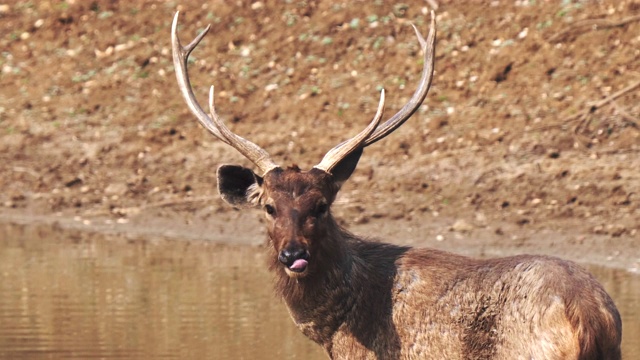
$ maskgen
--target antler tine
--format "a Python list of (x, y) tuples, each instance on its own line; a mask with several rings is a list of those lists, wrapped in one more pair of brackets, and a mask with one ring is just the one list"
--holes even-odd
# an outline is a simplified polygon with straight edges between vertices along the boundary
[(413, 115), (425, 99), (431, 85), (434, 70), (436, 30), (435, 12), (431, 11), (431, 28), (426, 41), (416, 27), (412, 25), (424, 53), (424, 65), (419, 85), (409, 101), (399, 111), (380, 126), (378, 124), (382, 115), (384, 104), (384, 89), (381, 93), (380, 103), (375, 117), (368, 127), (355, 137), (338, 145), (329, 151), (315, 168), (318, 168), (330, 173), (334, 166), (356, 149), (368, 146), (385, 137), (394, 131)]
[(191, 43), (186, 46), (182, 46), (177, 34), (177, 25), (179, 12), (176, 12), (172, 25), (171, 34), (173, 60), (176, 76), (180, 91), (191, 112), (195, 115), (200, 124), (216, 137), (227, 144), (232, 146), (253, 163), (265, 174), (278, 166), (271, 159), (268, 153), (257, 145), (235, 134), (229, 130), (218, 116), (215, 110), (213, 99), (213, 85), (210, 90), (209, 103), (211, 118), (206, 114), (196, 99), (189, 79), (187, 67), (188, 58), (191, 52), (200, 42), (210, 29), (210, 25), (205, 28)]
[(412, 24), (421, 46), (424, 56), (424, 64), (420, 81), (418, 87), (407, 104), (402, 107), (399, 112), (394, 115), (377, 128), (375, 132), (363, 142), (363, 147), (368, 146), (385, 137), (394, 131), (413, 115), (420, 106), (426, 97), (429, 91), (433, 77), (435, 54), (436, 26), (435, 13), (431, 10), (431, 22), (430, 29), (426, 42), (416, 27)]
[(255, 144), (245, 139), (230, 131), (223, 122), (217, 115), (214, 104), (214, 86), (211, 86), (209, 94), (209, 107), (211, 116), (215, 125), (218, 129), (225, 140), (243, 155), (250, 160), (265, 174), (271, 170), (279, 166), (273, 162), (270, 156), (266, 151)]
[(358, 148), (362, 146), (365, 141), (371, 136), (376, 129), (382, 117), (384, 111), (385, 95), (384, 89), (381, 90), (379, 104), (375, 116), (367, 127), (357, 135), (349, 140), (338, 145), (325, 154), (321, 162), (314, 167), (325, 171), (331, 174), (332, 168), (348, 155)]
[(193, 92), (188, 74), (187, 65), (188, 58), (192, 50), (195, 48), (210, 29), (210, 25), (197, 36), (190, 44), (185, 47), (182, 46), (177, 34), (177, 27), (179, 11), (175, 14), (172, 25), (171, 36), (174, 67), (176, 71), (176, 76), (180, 91), (186, 103), (191, 111), (202, 125), (215, 136), (225, 142), (228, 143), (221, 135), (217, 128), (213, 124), (208, 116), (202, 109), (197, 101)]

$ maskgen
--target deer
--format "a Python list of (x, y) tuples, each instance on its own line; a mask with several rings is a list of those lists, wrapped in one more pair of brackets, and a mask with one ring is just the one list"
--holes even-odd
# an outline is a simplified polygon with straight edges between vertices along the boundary
[(331, 207), (341, 187), (355, 170), (364, 148), (386, 137), (410, 118), (421, 105), (430, 89), (435, 66), (436, 19), (433, 11), (427, 39), (413, 26), (424, 56), (422, 73), (416, 90), (407, 103), (394, 115), (381, 123), (386, 95), (382, 89), (376, 113), (364, 130), (328, 151), (317, 165), (305, 171), (295, 165), (282, 167), (260, 146), (232, 132), (218, 116), (214, 103), (214, 86), (210, 87), (208, 115), (199, 105), (190, 82), (187, 69), (189, 55), (210, 29), (210, 25), (184, 47), (177, 34), (178, 12), (174, 16), (171, 32), (172, 54), (179, 90), (188, 107), (200, 124), (216, 138), (234, 148), (254, 165), (257, 170), (237, 165), (221, 165), (217, 170), (217, 187), (222, 200), (234, 207), (262, 209), (266, 218), (268, 267), (273, 274), (275, 292), (284, 302), (294, 323), (304, 335), (321, 346), (330, 359), (620, 359), (622, 328), (620, 315), (613, 301), (602, 286), (590, 273), (571, 261), (543, 255), (519, 255), (499, 258), (477, 259), (439, 250), (396, 245), (356, 236), (338, 224), (331, 212)]

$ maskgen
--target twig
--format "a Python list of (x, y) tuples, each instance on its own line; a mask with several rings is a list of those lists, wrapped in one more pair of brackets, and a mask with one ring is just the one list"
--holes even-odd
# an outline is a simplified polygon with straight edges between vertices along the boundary
[(637, 82), (627, 87), (622, 89), (606, 98), (595, 103), (592, 107), (596, 106), (596, 109), (601, 107), (614, 100), (639, 87), (640, 87), (640, 81), (637, 81)]
[(434, 0), (426, 0), (426, 1), (433, 10), (437, 10), (439, 6), (437, 2)]
[(591, 112), (585, 112), (580, 118), (580, 122), (575, 126), (574, 130), (574, 134), (576, 137), (576, 139), (582, 143), (582, 145), (586, 146), (590, 141), (590, 139), (586, 137), (581, 137), (582, 135), (580, 134), (581, 130), (586, 129), (588, 129), (589, 125), (591, 121)]
[(617, 112), (621, 116), (625, 119), (626, 123), (635, 128), (639, 130), (640, 130), (640, 128), (638, 124), (640, 123), (640, 119), (638, 119), (634, 117), (623, 109), (614, 101), (612, 101), (612, 105)]
[(568, 116), (561, 122), (565, 123), (585, 116), (585, 114), (590, 114), (610, 103), (616, 99), (634, 90), (640, 86), (640, 81), (637, 82), (625, 88), (620, 90), (613, 94), (607, 97), (588, 106), (588, 108), (578, 113)]
[(561, 127), (568, 123), (577, 120), (581, 120), (574, 130), (577, 133), (582, 127), (585, 122), (589, 119), (589, 115), (593, 114), (594, 112), (617, 99), (618, 98), (640, 87), (640, 81), (639, 81), (631, 85), (622, 89), (606, 98), (588, 105), (587, 108), (579, 112), (566, 117), (558, 123), (534, 128), (529, 131), (539, 131), (546, 130), (557, 127)]
[[(597, 102), (591, 105), (586, 109), (580, 113), (578, 117), (580, 121), (574, 129), (574, 133), (578, 140), (580, 140), (586, 147), (585, 143), (589, 143), (588, 139), (584, 140), (579, 137), (582, 129), (587, 129), (591, 121), (592, 115), (594, 112), (605, 105), (614, 103), (615, 99), (631, 91), (640, 86), (640, 80), (634, 84), (623, 89), (613, 94), (608, 97)], [(571, 119), (575, 118), (575, 115), (567, 118)]]
[(623, 154), (636, 153), (640, 153), (640, 149), (614, 149), (612, 150), (599, 151), (597, 155), (616, 155)]
[(483, 172), (480, 176), (478, 176), (474, 182), (474, 186), (478, 185), (484, 181), (486, 176), (487, 177), (493, 175), (500, 172), (504, 172), (504, 170), (502, 167), (498, 167)]
[(12, 170), (15, 172), (27, 173), (33, 177), (38, 178), (40, 177), (40, 174), (37, 172), (29, 168), (20, 166), (14, 166)]
[(615, 27), (620, 27), (628, 24), (633, 22), (640, 21), (640, 15), (636, 15), (634, 16), (628, 17), (616, 22), (606, 19), (588, 19), (576, 22), (566, 29), (549, 37), (548, 42), (553, 42), (558, 39), (570, 32), (579, 29), (577, 28), (589, 27), (593, 30), (598, 30), (610, 28)]

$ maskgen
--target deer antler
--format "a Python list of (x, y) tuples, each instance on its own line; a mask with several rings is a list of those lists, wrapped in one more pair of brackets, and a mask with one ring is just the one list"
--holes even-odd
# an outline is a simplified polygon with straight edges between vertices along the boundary
[[(316, 168), (329, 172), (343, 159), (356, 150), (370, 145), (390, 134), (412, 116), (426, 98), (433, 78), (436, 31), (435, 14), (431, 11), (431, 28), (426, 41), (414, 25), (413, 26), (424, 54), (424, 66), (418, 87), (407, 104), (402, 107), (399, 112), (394, 115), (378, 127), (384, 108), (385, 94), (382, 90), (377, 112), (370, 124), (356, 136), (340, 144), (328, 151)], [(171, 34), (173, 53), (173, 60), (179, 87), (182, 95), (191, 111), (205, 128), (220, 140), (233, 147), (251, 161), (265, 174), (278, 166), (264, 149), (230, 131), (216, 113), (214, 105), (214, 88), (211, 86), (209, 98), (210, 116), (206, 114), (195, 98), (188, 75), (187, 62), (191, 51), (195, 48), (210, 29), (210, 24), (187, 46), (182, 46), (177, 34), (177, 24), (179, 12), (175, 13)]]
[[(435, 54), (436, 26), (435, 15), (431, 10), (431, 27), (426, 41), (416, 27), (412, 25), (418, 38), (422, 50), (424, 54), (424, 63), (421, 78), (417, 88), (409, 101), (398, 112), (378, 127), (371, 129), (371, 123), (365, 130), (355, 137), (338, 145), (329, 151), (318, 165), (314, 166), (328, 172), (338, 163), (352, 152), (360, 147), (366, 147), (387, 136), (399, 127), (414, 114), (426, 97), (430, 88), (433, 77)], [(376, 117), (380, 116), (384, 93), (381, 94), (381, 104), (378, 109)], [(370, 134), (363, 137), (364, 132)], [(371, 132), (368, 130), (376, 130)]]
[(373, 134), (377, 127), (384, 112), (385, 93), (384, 88), (381, 92), (380, 99), (377, 111), (373, 119), (367, 127), (357, 135), (349, 140), (340, 144), (341, 145), (335, 147), (325, 154), (321, 162), (314, 167), (330, 173), (334, 166), (338, 164), (341, 160), (360, 147), (363, 146), (364, 142)]
[(176, 12), (172, 26), (171, 35), (173, 54), (173, 62), (180, 91), (191, 112), (195, 115), (200, 124), (216, 137), (227, 144), (232, 146), (253, 163), (262, 171), (262, 175), (279, 166), (272, 161), (269, 154), (263, 149), (257, 145), (237, 135), (229, 130), (218, 116), (215, 110), (213, 98), (214, 93), (212, 85), (210, 91), (209, 100), (210, 116), (207, 115), (197, 101), (193, 92), (189, 78), (187, 68), (187, 62), (191, 51), (195, 48), (210, 29), (210, 25), (197, 36), (191, 43), (184, 47), (182, 46), (177, 34), (177, 25), (179, 12)]

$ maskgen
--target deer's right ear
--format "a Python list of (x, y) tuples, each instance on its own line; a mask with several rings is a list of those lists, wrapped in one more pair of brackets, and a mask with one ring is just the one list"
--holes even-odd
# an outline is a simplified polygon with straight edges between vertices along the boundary
[(356, 149), (338, 162), (334, 167), (331, 172), (339, 188), (347, 181), (352, 174), (356, 167), (363, 152), (363, 147)]
[(263, 181), (262, 177), (258, 176), (251, 170), (242, 166), (232, 165), (222, 165), (217, 169), (218, 190), (223, 200), (233, 206), (240, 207), (250, 207), (258, 204), (251, 200), (256, 199), (256, 192), (261, 192)]

